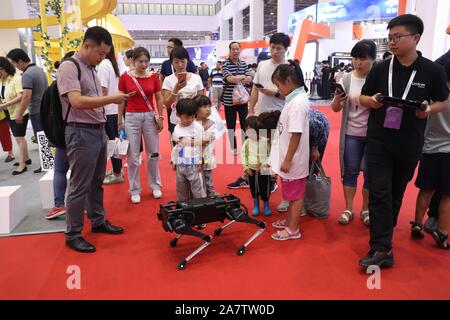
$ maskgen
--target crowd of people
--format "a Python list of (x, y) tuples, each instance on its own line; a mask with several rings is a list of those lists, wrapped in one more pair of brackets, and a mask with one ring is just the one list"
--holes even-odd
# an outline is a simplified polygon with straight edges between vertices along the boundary
[[(104, 208), (103, 185), (124, 183), (126, 165), (131, 204), (140, 204), (143, 190), (140, 177), (141, 153), (145, 153), (148, 186), (154, 198), (159, 200), (163, 195), (163, 179), (159, 170), (160, 148), (160, 134), (167, 124), (172, 146), (171, 165), (175, 171), (176, 201), (217, 196), (212, 172), (219, 168), (215, 158), (214, 144), (221, 121), (211, 116), (223, 107), (232, 155), (238, 155), (237, 117), (241, 128), (240, 155), (242, 162), (242, 174), (227, 186), (231, 189), (250, 188), (249, 196), (253, 199), (252, 216), (271, 216), (270, 196), (281, 183), (282, 199), (276, 210), (288, 214), (272, 224), (278, 231), (272, 234), (273, 240), (293, 240), (301, 238), (300, 216), (308, 213), (303, 208), (308, 175), (314, 163), (322, 161), (330, 132), (329, 122), (323, 113), (310, 107), (307, 88), (299, 62), (285, 59), (291, 37), (278, 32), (270, 38), (270, 58), (251, 67), (240, 58), (241, 46), (239, 42), (229, 43), (229, 56), (210, 71), (204, 62), (197, 69), (180, 39), (173, 38), (168, 41), (167, 49), (170, 59), (164, 62), (159, 73), (149, 71), (150, 53), (141, 47), (126, 51), (124, 61), (130, 70), (120, 75), (111, 36), (108, 31), (100, 27), (91, 27), (86, 32), (80, 50), (66, 55), (59, 66), (56, 79), (66, 123), (65, 134), (66, 148), (56, 148), (54, 189), (55, 207), (47, 213), (47, 220), (67, 214), (66, 245), (79, 252), (94, 252), (97, 248), (82, 237), (85, 210), (92, 223), (92, 233), (121, 234), (125, 230), (108, 222)], [(416, 48), (424, 30), (423, 22), (417, 16), (406, 14), (393, 19), (388, 24), (391, 55), (376, 64), (377, 48), (373, 41), (361, 40), (351, 49), (352, 67), (347, 73), (343, 64), (332, 71), (325, 61), (322, 78), (332, 79), (338, 84), (331, 102), (332, 111), (342, 113), (339, 143), (339, 155), (345, 207), (337, 219), (340, 224), (349, 225), (355, 217), (354, 201), (360, 172), (365, 176), (362, 191), (363, 201), (359, 216), (370, 231), (370, 252), (358, 262), (365, 267), (372, 265), (393, 266), (392, 238), (406, 188), (420, 160), (416, 186), (420, 189), (414, 221), (410, 224), (413, 239), (422, 239), (425, 231), (430, 232), (439, 247), (448, 250), (448, 231), (450, 224), (450, 113), (449, 98), (450, 76), (450, 52), (435, 63), (423, 57)], [(39, 116), (40, 99), (47, 86), (46, 74), (31, 62), (23, 49), (13, 49), (6, 58), (0, 57), (0, 73), (2, 88), (0, 123), (1, 142), (7, 155), (6, 162), (14, 161), (8, 123), (19, 147), (20, 157), (13, 175), (22, 174), (30, 163), (25, 135), (28, 118), (32, 123), (34, 134), (42, 129)], [(111, 158), (113, 172), (106, 173), (108, 140), (115, 140), (119, 135), (129, 141), (126, 164), (119, 159)], [(419, 101), (426, 105), (424, 110), (383, 105), (380, 95)], [(236, 103), (235, 90), (238, 86), (247, 88), (249, 98)], [(330, 82), (322, 82), (325, 98), (331, 98)], [(70, 167), (71, 174), (66, 198), (66, 174)], [(424, 227), (423, 220), (428, 207), (431, 215)]]

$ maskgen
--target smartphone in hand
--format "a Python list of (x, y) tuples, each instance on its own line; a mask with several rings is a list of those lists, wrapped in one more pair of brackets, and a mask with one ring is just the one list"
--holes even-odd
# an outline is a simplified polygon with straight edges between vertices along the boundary
[(254, 85), (258, 88), (262, 88), (260, 89), (264, 88), (264, 86), (258, 83), (254, 83)]
[(179, 83), (184, 82), (186, 81), (187, 77), (187, 73), (183, 73), (185, 72), (181, 73), (178, 73), (177, 75), (178, 81)]
[(342, 95), (346, 96), (346, 93), (342, 85), (338, 83), (337, 83), (334, 85), (335, 89), (339, 95), (340, 95), (344, 94)]

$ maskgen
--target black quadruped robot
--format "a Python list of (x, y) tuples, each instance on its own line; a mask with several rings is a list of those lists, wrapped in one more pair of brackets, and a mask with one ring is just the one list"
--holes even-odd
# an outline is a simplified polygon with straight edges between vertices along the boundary
[(170, 202), (164, 205), (160, 205), (160, 211), (157, 215), (163, 227), (166, 232), (174, 232), (178, 234), (175, 238), (170, 241), (171, 248), (176, 247), (178, 241), (183, 235), (187, 235), (197, 237), (204, 241), (198, 248), (177, 265), (179, 270), (184, 270), (188, 261), (189, 261), (208, 246), (209, 246), (213, 237), (194, 229), (203, 224), (228, 220), (230, 221), (214, 231), (215, 236), (219, 236), (223, 230), (237, 222), (247, 223), (256, 225), (258, 229), (248, 241), (237, 250), (237, 255), (242, 256), (247, 248), (265, 229), (265, 223), (248, 217), (248, 209), (241, 203), (240, 199), (233, 195), (222, 195), (220, 196), (212, 197), (175, 202)]

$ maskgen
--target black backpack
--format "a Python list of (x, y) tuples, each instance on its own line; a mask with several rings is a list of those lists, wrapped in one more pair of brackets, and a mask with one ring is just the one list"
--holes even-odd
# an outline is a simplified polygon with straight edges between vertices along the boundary
[[(56, 79), (45, 91), (42, 98), (40, 111), (42, 126), (47, 138), (51, 144), (58, 148), (66, 148), (65, 139), (65, 131), (66, 123), (71, 107), (70, 103), (66, 115), (67, 116), (63, 117), (62, 106), (57, 85)], [(78, 80), (81, 80), (81, 71), (79, 63), (73, 58), (69, 57), (63, 61), (70, 61), (76, 65), (78, 72)]]

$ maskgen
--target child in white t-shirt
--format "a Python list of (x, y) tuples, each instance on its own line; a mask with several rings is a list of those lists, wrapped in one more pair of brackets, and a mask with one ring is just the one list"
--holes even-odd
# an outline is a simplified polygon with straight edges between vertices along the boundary
[(211, 101), (206, 95), (199, 95), (194, 99), (197, 106), (197, 110), (196, 121), (201, 124), (204, 130), (203, 143), (203, 167), (202, 174), (204, 189), (204, 191), (207, 197), (212, 197), (216, 195), (214, 188), (212, 176), (212, 170), (216, 168), (217, 166), (216, 160), (214, 154), (214, 142), (215, 140), (217, 127), (214, 121), (210, 119), (211, 113)]
[(201, 124), (195, 121), (195, 117), (197, 109), (196, 103), (191, 99), (182, 99), (177, 102), (176, 109), (177, 115), (180, 119), (180, 123), (175, 127), (172, 139), (176, 144), (172, 151), (171, 158), (173, 167), (176, 171), (176, 181), (177, 201), (183, 201), (195, 198), (202, 198), (204, 195), (201, 175), (203, 158), (202, 149), (204, 130)]
[(304, 198), (306, 187), (306, 180), (309, 173), (310, 148), (309, 147), (309, 105), (304, 82), (303, 74), (299, 65), (295, 62), (291, 60), (289, 65), (282, 65), (277, 68), (272, 76), (272, 80), (278, 88), (281, 94), (286, 97), (286, 104), (280, 116), (276, 132), (272, 140), (271, 152), (269, 161), (272, 171), (279, 175), (281, 180), (283, 199), (289, 201), (288, 217), (273, 223), (274, 227), (283, 229), (271, 235), (274, 240), (283, 240), (298, 239), (302, 236), (299, 230), (299, 223), (300, 213), (304, 203)]

